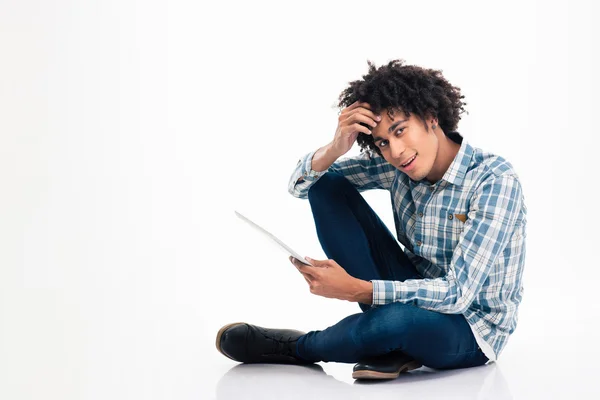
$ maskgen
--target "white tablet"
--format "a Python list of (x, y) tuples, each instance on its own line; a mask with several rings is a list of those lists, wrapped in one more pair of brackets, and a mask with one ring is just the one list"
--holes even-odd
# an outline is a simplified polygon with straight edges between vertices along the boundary
[(303, 256), (301, 256), (280, 240), (275, 236), (266, 230), (237, 211), (234, 213), (241, 219), (246, 222), (264, 235), (266, 236), (279, 245), (280, 248), (287, 254), (292, 256), (297, 259), (301, 262), (307, 265), (312, 265), (307, 261), (305, 260)]

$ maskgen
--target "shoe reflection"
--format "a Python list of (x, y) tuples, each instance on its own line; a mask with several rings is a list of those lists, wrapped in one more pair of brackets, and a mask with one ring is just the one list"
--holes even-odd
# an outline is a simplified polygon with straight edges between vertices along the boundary
[(277, 364), (239, 364), (228, 371), (218, 382), (216, 396), (217, 400), (262, 399), (283, 399), (330, 398), (343, 397), (350, 400), (359, 398), (352, 389), (351, 385), (337, 380), (331, 376), (326, 374), (321, 365), (315, 364), (306, 366)]
[[(362, 399), (366, 396), (397, 396), (400, 392), (404, 396), (413, 395), (422, 399), (437, 398), (482, 399), (512, 399), (509, 388), (497, 363), (492, 363), (478, 367), (454, 370), (436, 370), (425, 367), (402, 374), (395, 380), (356, 380), (351, 384), (327, 374), (320, 364), (304, 366), (277, 364), (238, 364), (221, 377), (217, 385), (216, 396), (217, 400), (259, 399), (263, 400), (276, 399), (342, 399), (347, 400)], [(351, 376), (352, 369), (350, 363), (347, 373)]]

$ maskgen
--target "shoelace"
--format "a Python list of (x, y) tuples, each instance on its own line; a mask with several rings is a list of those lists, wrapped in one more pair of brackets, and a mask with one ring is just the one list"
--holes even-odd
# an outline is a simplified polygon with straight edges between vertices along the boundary
[(270, 343), (270, 347), (268, 347), (262, 355), (267, 356), (272, 355), (293, 356), (291, 346), (290, 344), (296, 340), (292, 337), (288, 335), (283, 337), (279, 339), (274, 338), (268, 335), (264, 330), (258, 329), (259, 333)]

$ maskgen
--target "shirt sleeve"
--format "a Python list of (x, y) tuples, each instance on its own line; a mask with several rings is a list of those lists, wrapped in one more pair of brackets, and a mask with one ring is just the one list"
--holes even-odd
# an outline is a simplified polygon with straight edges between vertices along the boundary
[(495, 176), (481, 184), (471, 200), (470, 208), (465, 226), (454, 252), (446, 276), (438, 278), (416, 279), (400, 281), (373, 280), (373, 306), (382, 305), (396, 301), (447, 314), (457, 314), (465, 312), (479, 293), (492, 268), (505, 249), (515, 229), (515, 223), (523, 204), (521, 185), (515, 175)]
[(295, 197), (305, 199), (308, 197), (308, 192), (311, 186), (317, 182), (326, 172), (336, 172), (347, 178), (357, 189), (360, 192), (371, 189), (382, 189), (389, 190), (396, 175), (396, 168), (387, 162), (383, 157), (376, 153), (371, 151), (365, 151), (356, 156), (350, 157), (343, 157), (334, 162), (328, 170), (320, 172), (312, 170), (312, 160), (316, 150), (307, 154), (298, 161), (296, 167), (291, 176), (288, 185), (288, 192)]

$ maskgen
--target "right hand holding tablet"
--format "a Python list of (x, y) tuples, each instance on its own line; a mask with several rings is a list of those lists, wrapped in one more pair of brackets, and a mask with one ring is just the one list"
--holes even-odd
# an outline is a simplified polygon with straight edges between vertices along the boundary
[(302, 274), (309, 285), (310, 291), (313, 294), (328, 298), (333, 298), (350, 301), (356, 301), (357, 294), (363, 292), (362, 285), (369, 285), (370, 283), (353, 277), (347, 273), (345, 269), (332, 259), (322, 260), (314, 260), (307, 257), (303, 257), (312, 264), (309, 266), (301, 264), (298, 260), (290, 256), (290, 260)]

